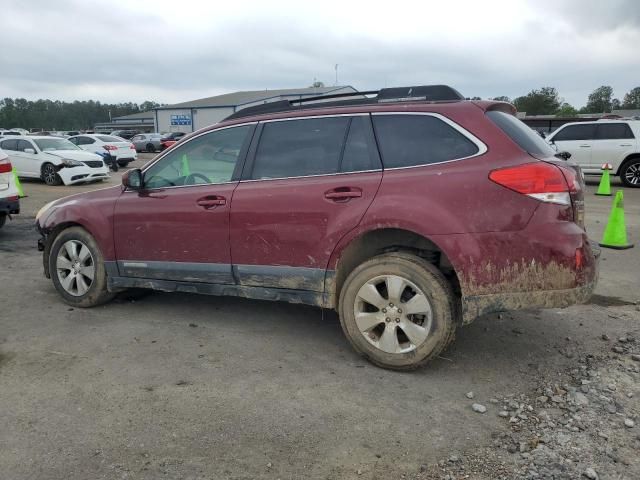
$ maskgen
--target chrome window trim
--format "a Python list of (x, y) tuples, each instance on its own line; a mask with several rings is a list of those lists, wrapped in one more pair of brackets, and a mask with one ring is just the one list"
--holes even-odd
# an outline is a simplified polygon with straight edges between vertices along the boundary
[(294, 117), (290, 117), (275, 119), (270, 119), (262, 120), (258, 123), (264, 123), (262, 124), (270, 123), (286, 121), (301, 120), (313, 119), (324, 118), (347, 117), (366, 116), (370, 115), (370, 112), (363, 112), (359, 113), (348, 113), (336, 114), (320, 115), (304, 116)]
[(478, 150), (474, 155), (438, 162), (398, 167), (384, 168), (384, 158), (383, 161), (383, 171), (392, 171), (417, 168), (443, 164), (460, 161), (484, 155), (488, 150), (487, 145), (469, 131), (447, 117), (438, 113), (432, 112), (372, 112), (371, 116), (394, 115), (410, 115), (431, 116), (439, 119), (457, 131), (470, 141), (475, 144)]
[[(250, 125), (256, 125), (258, 121), (252, 121), (239, 124), (231, 125), (206, 131), (194, 136), (185, 142), (183, 145), (185, 145), (192, 141), (205, 135), (231, 128), (240, 127)], [(180, 188), (197, 187), (216, 185), (236, 184), (239, 181), (227, 181), (229, 182), (199, 184), (191, 185), (180, 185), (146, 189), (145, 191), (154, 191), (172, 189)], [(140, 170), (143, 175), (153, 166), (160, 161), (167, 155), (172, 152), (168, 148), (164, 153), (160, 153), (153, 161)], [(132, 192), (139, 192), (136, 190), (130, 190), (126, 189), (123, 193)]]

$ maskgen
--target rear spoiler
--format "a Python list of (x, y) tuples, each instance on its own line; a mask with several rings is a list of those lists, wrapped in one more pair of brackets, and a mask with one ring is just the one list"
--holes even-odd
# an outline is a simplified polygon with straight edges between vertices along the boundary
[(485, 100), (481, 101), (473, 101), (474, 104), (486, 112), (491, 111), (501, 111), (507, 114), (516, 115), (517, 111), (514, 105), (506, 102), (498, 101)]

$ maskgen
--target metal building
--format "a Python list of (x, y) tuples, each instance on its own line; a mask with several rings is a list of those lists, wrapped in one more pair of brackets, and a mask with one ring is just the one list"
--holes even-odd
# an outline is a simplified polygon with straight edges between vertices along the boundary
[(154, 114), (155, 131), (162, 132), (191, 132), (216, 123), (240, 109), (274, 101), (299, 99), (333, 94), (354, 92), (358, 91), (350, 86), (334, 86), (328, 87), (249, 91), (242, 91), (175, 104), (156, 108)]

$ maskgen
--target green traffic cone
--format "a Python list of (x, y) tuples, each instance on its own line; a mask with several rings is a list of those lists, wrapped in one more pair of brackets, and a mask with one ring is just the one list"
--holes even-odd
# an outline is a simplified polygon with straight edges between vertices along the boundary
[(24, 192), (16, 171), (15, 167), (12, 168), (12, 173), (15, 181), (16, 187), (18, 191), (18, 194), (20, 198), (24, 198), (25, 197)]
[(634, 244), (628, 244), (624, 216), (624, 210), (623, 191), (617, 190), (607, 225), (604, 232), (602, 241), (598, 244), (602, 247), (621, 250), (624, 249), (632, 248)]
[(595, 195), (606, 196), (611, 196), (610, 179), (610, 174), (608, 169), (603, 169), (603, 173), (599, 185), (598, 189)]

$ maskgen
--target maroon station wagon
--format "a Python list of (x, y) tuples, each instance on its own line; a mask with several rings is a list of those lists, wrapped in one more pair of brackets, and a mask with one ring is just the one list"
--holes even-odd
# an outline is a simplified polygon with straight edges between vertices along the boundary
[(136, 288), (235, 296), (309, 304), (337, 310), (344, 332), (355, 350), (379, 366), (396, 369), (411, 369), (432, 359), (452, 342), (457, 328), (486, 313), (527, 308), (562, 307), (588, 300), (596, 284), (598, 250), (589, 242), (584, 225), (583, 180), (579, 168), (555, 156), (555, 151), (515, 117), (513, 105), (492, 101), (469, 101), (448, 86), (421, 86), (294, 101), (281, 101), (240, 110), (220, 123), (191, 134), (140, 169), (127, 171), (119, 186), (63, 198), (44, 207), (36, 216), (45, 271), (66, 303), (86, 308), (103, 304), (125, 289)]

